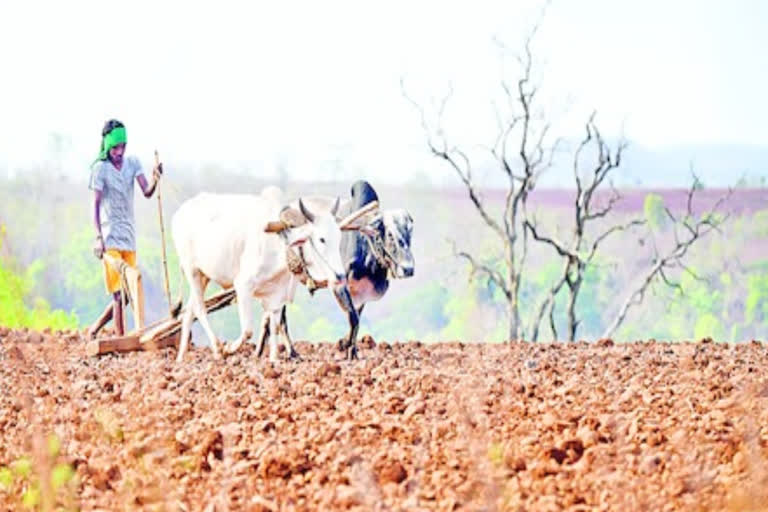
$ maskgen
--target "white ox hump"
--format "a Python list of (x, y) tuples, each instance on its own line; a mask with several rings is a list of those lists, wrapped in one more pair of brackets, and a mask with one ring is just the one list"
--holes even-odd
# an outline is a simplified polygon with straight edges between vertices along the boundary
[(263, 257), (276, 250), (281, 243), (279, 239), (268, 240), (264, 229), (267, 223), (279, 219), (282, 193), (277, 187), (269, 187), (257, 195), (200, 193), (187, 201), (175, 212), (172, 221), (172, 233), (180, 264), (189, 270), (196, 269), (223, 286), (230, 286), (241, 268), (243, 253), (247, 250)]

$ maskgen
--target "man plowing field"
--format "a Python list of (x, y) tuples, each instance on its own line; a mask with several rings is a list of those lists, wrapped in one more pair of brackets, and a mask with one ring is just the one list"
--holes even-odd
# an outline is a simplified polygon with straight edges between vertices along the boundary
[[(292, 300), (299, 282), (311, 291), (328, 286), (348, 317), (351, 332), (347, 338), (347, 358), (355, 358), (359, 315), (365, 302), (380, 298), (386, 289), (388, 276), (405, 277), (413, 274), (413, 259), (410, 253), (411, 217), (404, 211), (378, 213), (378, 202), (372, 187), (363, 182), (353, 187), (353, 200), (345, 208), (346, 217), (338, 217), (340, 198), (315, 211), (299, 199), (293, 204), (285, 204), (280, 189), (269, 187), (257, 195), (200, 194), (182, 204), (173, 217), (174, 240), (182, 272), (190, 287), (190, 296), (186, 309), (171, 309), (166, 270), (166, 292), (168, 296), (170, 317), (146, 327), (143, 322), (143, 298), (140, 275), (136, 269), (136, 239), (133, 206), (133, 181), (137, 180), (148, 199), (156, 190), (163, 169), (157, 158), (151, 186), (147, 181), (136, 157), (124, 157), (126, 141), (125, 127), (119, 121), (111, 120), (104, 126), (101, 152), (93, 167), (90, 186), (94, 193), (94, 221), (97, 231), (96, 256), (104, 260), (105, 285), (113, 300), (89, 330), (91, 339), (110, 319), (114, 319), (117, 337), (92, 340), (86, 350), (89, 355), (136, 350), (148, 350), (178, 344), (177, 360), (182, 362), (190, 340), (190, 328), (195, 319), (199, 320), (209, 340), (215, 358), (220, 358), (219, 341), (206, 318), (208, 313), (237, 302), (241, 328), (241, 336), (224, 346), (224, 353), (231, 353), (254, 335), (251, 301), (254, 297), (261, 301), (264, 313), (257, 352), (261, 354), (265, 341), (269, 340), (271, 362), (277, 360), (277, 341), (283, 337), (289, 357), (297, 357), (287, 333), (284, 306)], [(356, 254), (367, 266), (349, 276), (357, 291), (351, 297), (341, 251), (342, 231), (357, 231), (364, 228), (371, 239), (371, 254), (367, 256), (368, 245), (356, 237), (357, 245), (344, 252)], [(124, 306), (128, 300), (132, 303), (136, 322), (135, 330), (125, 337)], [(206, 287), (212, 280), (225, 289), (214, 297), (203, 298)], [(367, 186), (365, 200), (355, 201), (355, 189)], [(160, 222), (165, 252), (162, 210), (160, 206)]]
[(157, 162), (153, 169), (152, 184), (148, 183), (138, 159), (132, 156), (125, 156), (125, 149), (127, 141), (125, 126), (120, 121), (113, 119), (106, 122), (102, 131), (102, 141), (99, 156), (91, 167), (90, 189), (94, 191), (94, 220), (97, 236), (94, 252), (98, 258), (104, 260), (106, 255), (110, 262), (104, 261), (104, 273), (107, 292), (112, 295), (112, 302), (89, 330), (89, 335), (94, 335), (112, 318), (118, 335), (124, 335), (125, 329), (123, 305), (126, 297), (121, 285), (121, 276), (116, 266), (125, 266), (136, 268), (136, 233), (133, 202), (134, 180), (139, 183), (145, 197), (150, 199), (155, 191), (162, 172), (162, 164)]

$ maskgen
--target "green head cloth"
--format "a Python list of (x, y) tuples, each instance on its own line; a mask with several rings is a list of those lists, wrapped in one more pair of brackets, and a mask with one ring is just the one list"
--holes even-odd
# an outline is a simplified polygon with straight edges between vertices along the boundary
[(116, 127), (104, 136), (102, 140), (101, 148), (98, 160), (103, 161), (107, 159), (109, 150), (118, 145), (127, 141), (125, 127)]

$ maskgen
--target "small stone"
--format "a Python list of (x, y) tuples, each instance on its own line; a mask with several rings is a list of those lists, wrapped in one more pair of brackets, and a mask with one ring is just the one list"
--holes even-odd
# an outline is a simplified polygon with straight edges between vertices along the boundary
[(318, 377), (326, 377), (330, 375), (339, 375), (341, 372), (341, 367), (338, 363), (334, 363), (324, 362), (319, 368), (317, 373)]
[(371, 349), (375, 348), (376, 344), (372, 336), (368, 334), (367, 334), (362, 337), (360, 344), (361, 347), (367, 349)]
[(661, 466), (662, 460), (658, 455), (649, 455), (643, 459), (640, 465), (640, 470), (642, 474), (648, 475), (656, 472)]
[(262, 375), (266, 378), (271, 379), (275, 379), (279, 377), (280, 377), (281, 373), (278, 369), (274, 368), (272, 365), (268, 365), (264, 370)]
[(399, 461), (394, 461), (384, 466), (380, 473), (380, 479), (381, 483), (393, 482), (399, 484), (407, 478), (407, 473), (405, 469)]

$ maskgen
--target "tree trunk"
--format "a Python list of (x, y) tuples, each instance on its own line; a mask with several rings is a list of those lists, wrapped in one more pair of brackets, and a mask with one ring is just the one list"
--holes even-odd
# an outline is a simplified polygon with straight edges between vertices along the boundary
[(517, 276), (515, 272), (515, 257), (511, 242), (506, 251), (508, 266), (506, 279), (507, 283), (507, 289), (509, 294), (507, 298), (509, 328), (508, 337), (510, 341), (520, 339), (520, 323), (518, 303), (518, 289)]
[(519, 339), (519, 318), (518, 309), (515, 296), (508, 301), (508, 317), (509, 321), (508, 340), (510, 341), (514, 341)]
[(579, 322), (576, 316), (575, 307), (576, 309), (577, 300), (581, 282), (576, 282), (572, 288), (570, 288), (569, 301), (567, 308), (568, 322), (568, 341), (575, 341)]

